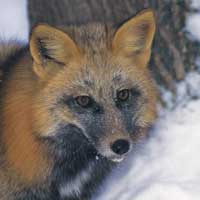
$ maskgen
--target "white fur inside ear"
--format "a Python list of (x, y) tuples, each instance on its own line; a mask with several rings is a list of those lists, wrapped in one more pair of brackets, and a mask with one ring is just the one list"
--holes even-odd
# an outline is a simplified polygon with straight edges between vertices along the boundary
[(29, 25), (27, 7), (27, 0), (0, 0), (0, 9), (1, 7), (0, 16), (0, 36), (1, 40), (5, 41), (6, 40), (20, 40), (26, 42), (28, 42), (29, 32)]

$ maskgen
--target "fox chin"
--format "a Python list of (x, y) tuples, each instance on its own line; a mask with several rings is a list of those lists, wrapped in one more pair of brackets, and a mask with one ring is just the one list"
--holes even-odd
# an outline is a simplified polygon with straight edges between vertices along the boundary
[(0, 45), (0, 67), (3, 72), (3, 80), (1, 84), (0, 125), (1, 129), (0, 152), (0, 200), (63, 200), (89, 200), (110, 171), (129, 154), (137, 141), (146, 136), (156, 117), (156, 107), (157, 95), (153, 79), (147, 66), (150, 58), (152, 43), (155, 31), (155, 21), (153, 12), (149, 9), (143, 11), (117, 28), (104, 24), (97, 23), (77, 26), (61, 27), (52, 27), (46, 24), (40, 24), (34, 27), (31, 33), (28, 48), (14, 42), (7, 44)]

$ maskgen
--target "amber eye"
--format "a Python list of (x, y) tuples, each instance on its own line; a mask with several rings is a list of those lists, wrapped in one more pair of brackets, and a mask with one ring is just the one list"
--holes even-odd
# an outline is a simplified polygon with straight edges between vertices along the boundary
[(90, 106), (92, 100), (91, 99), (89, 96), (79, 96), (75, 98), (77, 99), (76, 100), (77, 104), (81, 106), (82, 107), (86, 107)]
[(127, 101), (129, 98), (130, 94), (130, 90), (126, 89), (122, 90), (117, 93), (117, 99), (120, 101)]

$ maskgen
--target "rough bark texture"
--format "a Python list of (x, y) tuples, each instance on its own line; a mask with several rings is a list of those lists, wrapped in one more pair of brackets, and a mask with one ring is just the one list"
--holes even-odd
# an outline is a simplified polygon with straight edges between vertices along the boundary
[(29, 0), (29, 5), (31, 25), (33, 25), (39, 22), (44, 22), (52, 25), (73, 24), (82, 24), (90, 22), (99, 21), (104, 22), (104, 21), (113, 23), (114, 25), (118, 25), (127, 19), (135, 15), (136, 13), (144, 8), (150, 7), (154, 9), (157, 21), (157, 31), (154, 43), (153, 52), (150, 66), (158, 85), (163, 85), (176, 94), (176, 90), (174, 82), (177, 81), (182, 80), (187, 72), (195, 69), (194, 58), (198, 50), (198, 45), (195, 43), (188, 40), (184, 31), (184, 26), (185, 18), (189, 9), (190, 0), (41, 0)]

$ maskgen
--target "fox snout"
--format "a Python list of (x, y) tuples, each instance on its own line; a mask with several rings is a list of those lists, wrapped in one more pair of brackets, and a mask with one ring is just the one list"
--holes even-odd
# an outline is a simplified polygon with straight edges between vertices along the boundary
[(119, 162), (123, 160), (127, 154), (131, 151), (132, 147), (132, 141), (128, 133), (124, 132), (119, 132), (111, 131), (110, 134), (108, 134), (103, 137), (99, 140), (99, 144), (97, 145), (97, 149), (99, 153), (110, 160), (111, 160), (115, 162)]
[(116, 138), (115, 140), (109, 143), (103, 142), (105, 143), (101, 143), (101, 146), (97, 148), (100, 154), (112, 161), (117, 162), (121, 162), (125, 157), (128, 153), (129, 152), (131, 151), (132, 147), (132, 143), (130, 139), (128, 138)]
[(130, 142), (127, 140), (123, 139), (119, 139), (115, 141), (111, 146), (112, 151), (118, 155), (122, 155), (127, 153), (129, 151), (130, 147)]

